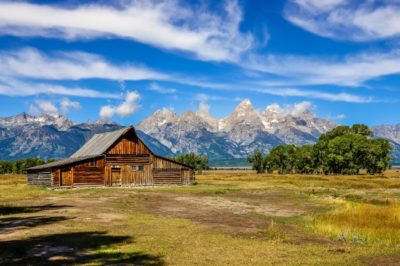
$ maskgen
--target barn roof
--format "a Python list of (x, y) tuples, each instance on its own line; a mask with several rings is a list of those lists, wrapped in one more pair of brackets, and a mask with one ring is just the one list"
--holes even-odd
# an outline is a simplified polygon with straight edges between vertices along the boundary
[[(81, 148), (68, 158), (50, 163), (45, 164), (29, 168), (27, 170), (32, 170), (49, 169), (53, 167), (57, 167), (74, 163), (103, 156), (104, 153), (121, 137), (127, 133), (131, 130), (135, 131), (134, 127), (130, 126), (118, 130), (110, 132), (96, 134), (84, 144)], [(153, 153), (153, 155), (159, 158), (166, 160), (171, 161), (189, 168), (193, 167), (171, 160), (171, 159), (160, 156)], [(151, 151), (144, 142), (142, 143)]]
[(34, 170), (49, 169), (53, 167), (61, 166), (71, 164), (77, 162), (95, 158), (100, 156), (102, 155), (97, 155), (95, 156), (86, 156), (70, 158), (65, 159), (37, 166), (29, 168), (27, 169), (30, 170)]
[(129, 126), (115, 131), (97, 134), (96, 134), (77, 151), (72, 155), (68, 158), (61, 160), (37, 166), (29, 168), (28, 170), (34, 170), (47, 169), (60, 166), (71, 164), (77, 162), (102, 156), (119, 138), (125, 134), (130, 130), (134, 130), (133, 126)]
[(75, 158), (87, 156), (93, 156), (100, 155), (106, 152), (118, 139), (129, 131), (133, 129), (133, 127), (127, 127), (111, 132), (96, 134), (77, 151), (69, 158)]

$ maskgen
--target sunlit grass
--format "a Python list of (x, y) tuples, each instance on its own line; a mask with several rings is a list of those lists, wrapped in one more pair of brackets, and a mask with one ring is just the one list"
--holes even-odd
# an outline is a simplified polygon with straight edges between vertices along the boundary
[[(64, 215), (69, 219), (57, 223), (39, 226), (5, 236), (5, 239), (19, 239), (40, 235), (86, 231), (107, 231), (108, 235), (129, 236), (132, 240), (92, 250), (95, 253), (115, 254), (116, 258), (130, 252), (140, 252), (162, 257), (167, 264), (176, 265), (189, 265), (195, 263), (199, 265), (264, 265), (273, 264), (296, 265), (300, 263), (308, 265), (359, 265), (359, 257), (379, 256), (400, 253), (400, 206), (396, 203), (400, 198), (400, 173), (395, 171), (386, 172), (383, 176), (362, 175), (358, 176), (322, 175), (299, 175), (257, 174), (253, 171), (204, 171), (202, 175), (197, 175), (197, 184), (192, 186), (133, 188), (95, 188), (56, 190), (26, 185), (26, 175), (0, 175), (0, 206), (25, 206), (51, 204), (61, 204), (72, 205), (68, 208), (29, 214), (14, 214), (9, 216)], [(278, 206), (304, 210), (304, 212), (293, 216), (283, 217), (265, 215), (265, 235), (252, 237), (232, 236), (201, 221), (174, 217), (174, 212), (179, 210), (181, 202), (177, 202), (173, 209), (165, 210), (165, 216), (156, 215), (139, 208), (149, 195), (154, 193), (161, 198), (180, 196), (198, 200), (205, 198), (216, 198), (257, 207)], [(305, 237), (313, 238), (315, 236), (331, 241), (329, 245), (307, 241), (292, 235), (297, 230), (305, 231)], [(253, 213), (242, 214), (250, 217)], [(211, 216), (220, 212), (210, 212)], [(103, 264), (100, 260), (94, 264)], [(287, 228), (295, 228), (292, 232)]]
[(315, 219), (314, 224), (316, 231), (330, 236), (340, 241), (344, 241), (359, 244), (368, 244), (393, 245), (400, 244), (400, 207), (396, 204), (391, 204), (387, 206), (376, 206), (369, 204), (346, 204), (346, 207), (337, 209), (322, 215), (318, 215)]

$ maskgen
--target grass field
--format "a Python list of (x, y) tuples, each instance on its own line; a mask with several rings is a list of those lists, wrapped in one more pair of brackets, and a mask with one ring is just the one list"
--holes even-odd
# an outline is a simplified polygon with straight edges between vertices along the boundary
[(135, 188), (96, 188), (55, 190), (25, 185), (25, 176), (11, 175), (0, 175), (0, 265), (35, 264), (45, 265), (76, 264), (103, 265), (116, 264), (155, 265), (267, 265), (399, 265), (400, 259), (400, 171), (390, 171), (381, 176), (360, 175), (356, 176), (258, 175), (251, 171), (209, 171), (197, 176), (197, 185), (185, 187)]

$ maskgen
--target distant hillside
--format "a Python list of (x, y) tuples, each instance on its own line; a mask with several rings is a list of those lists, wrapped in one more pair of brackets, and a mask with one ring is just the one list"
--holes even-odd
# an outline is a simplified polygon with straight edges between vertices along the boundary
[[(257, 149), (266, 153), (273, 147), (280, 144), (292, 144), (300, 145), (315, 142), (321, 134), (333, 128), (338, 125), (328, 120), (319, 118), (306, 109), (294, 112), (284, 111), (275, 106), (269, 106), (262, 112), (255, 110), (249, 101), (245, 99), (228, 117), (219, 120), (214, 118), (205, 110), (189, 111), (179, 115), (167, 109), (158, 110), (136, 126), (137, 133), (143, 140), (155, 153), (165, 156), (173, 156), (180, 153), (195, 152), (202, 155), (207, 155), (211, 166), (244, 166), (248, 165), (245, 158)], [(45, 159), (54, 158), (58, 159), (69, 157), (96, 133), (108, 132), (121, 128), (119, 124), (103, 120), (91, 121), (78, 124), (59, 114), (44, 114), (37, 116), (22, 113), (15, 116), (0, 119), (0, 159), (7, 160), (14, 160), (19, 158), (38, 157)], [(388, 139), (394, 147), (394, 162), (400, 164), (400, 124), (398, 125), (384, 125), (371, 128), (376, 136)]]
[(394, 159), (393, 163), (397, 165), (400, 165), (400, 124), (397, 124), (393, 125), (384, 125), (376, 126), (371, 128), (373, 132), (375, 137), (383, 138), (389, 140), (391, 143), (393, 147), (393, 159)]
[(254, 108), (249, 100), (243, 100), (230, 115), (223, 119), (216, 119), (210, 115), (206, 108), (202, 108), (197, 111), (188, 111), (179, 115), (167, 109), (159, 110), (139, 123), (136, 127), (148, 135), (158, 140), (175, 153), (195, 152), (202, 155), (207, 155), (212, 163), (220, 162), (224, 164), (229, 163), (245, 162), (245, 158), (256, 150), (267, 152), (274, 146), (291, 143), (299, 145), (315, 142), (322, 133), (334, 128), (337, 124), (325, 119), (318, 118), (305, 108), (301, 108), (290, 110), (282, 110), (279, 106), (273, 105), (268, 106), (264, 111), (259, 111)]
[[(24, 113), (14, 116), (0, 119), (0, 158), (3, 160), (14, 160), (20, 158), (39, 157), (45, 159), (53, 158), (58, 159), (69, 157), (85, 143), (89, 139), (95, 134), (111, 131), (121, 128), (123, 126), (110, 122), (101, 120), (78, 124), (59, 114), (45, 114), (38, 116), (32, 116)], [(138, 131), (137, 133), (152, 150), (161, 155), (172, 155), (169, 149), (150, 136)]]

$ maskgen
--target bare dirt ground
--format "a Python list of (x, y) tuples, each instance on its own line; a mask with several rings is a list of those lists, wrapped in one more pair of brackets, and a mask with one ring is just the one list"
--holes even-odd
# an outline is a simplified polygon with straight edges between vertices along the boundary
[[(248, 194), (242, 193), (237, 195), (221, 196), (199, 196), (195, 197), (176, 193), (165, 193), (146, 193), (141, 197), (146, 200), (141, 200), (141, 204), (138, 206), (140, 211), (158, 215), (164, 217), (182, 218), (189, 219), (200, 224), (205, 225), (217, 231), (236, 236), (243, 236), (251, 238), (271, 238), (278, 237), (297, 244), (308, 243), (321, 243), (328, 244), (333, 243), (328, 239), (323, 237), (307, 234), (293, 226), (274, 223), (272, 219), (266, 217), (293, 217), (303, 214), (314, 207), (318, 207), (318, 204), (304, 204), (304, 206), (297, 206), (281, 194), (274, 193), (265, 198), (259, 197), (259, 201), (255, 200), (261, 193), (252, 193)], [(270, 235), (271, 225), (278, 235)], [(274, 197), (274, 204), (268, 199)]]
[(358, 185), (354, 176), (346, 188), (344, 182), (328, 177), (313, 177), (309, 179), (261, 178), (255, 175), (226, 174), (215, 179), (199, 177), (199, 185), (187, 187), (135, 189), (109, 189), (95, 188), (62, 190), (58, 191), (28, 187), (22, 183), (9, 182), (0, 186), (0, 265), (58, 265), (62, 264), (79, 265), (191, 265), (299, 265), (400, 265), (400, 245), (384, 246), (341, 242), (335, 237), (318, 233), (312, 230), (313, 219), (329, 210), (348, 203), (348, 199), (367, 202), (372, 201), (382, 205), (388, 200), (393, 201), (400, 195), (397, 188), (400, 184), (395, 179), (361, 178)]

